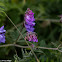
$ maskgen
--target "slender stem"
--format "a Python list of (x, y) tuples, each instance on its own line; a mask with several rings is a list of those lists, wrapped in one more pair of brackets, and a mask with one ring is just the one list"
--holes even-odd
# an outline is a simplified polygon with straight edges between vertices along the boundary
[[(7, 44), (3, 45), (0, 45), (0, 47), (4, 47), (13, 46), (21, 48), (30, 48), (27, 46), (21, 46), (17, 44)], [(60, 52), (62, 52), (62, 51), (57, 48), (53, 48), (43, 47), (38, 47), (40, 46), (34, 48), (43, 49), (54, 50), (56, 50)]]
[(14, 46), (14, 44), (7, 44), (3, 45), (0, 45), (0, 47), (3, 47)]
[[(15, 44), (8, 44), (4, 45), (0, 45), (0, 47), (3, 47), (14, 46), (22, 48), (30, 48), (27, 46), (22, 46)], [(43, 49), (47, 49), (54, 50), (58, 50), (58, 48), (53, 48), (41, 47), (37, 47), (35, 48)]]
[(52, 48), (42, 47), (38, 47), (36, 48), (45, 49), (54, 50), (58, 50), (58, 48)]
[(19, 33), (23, 38), (31, 50), (31, 51), (35, 57), (37, 61), (38, 62), (39, 62), (39, 60), (33, 50), (29, 44), (25, 39), (22, 34), (16, 26), (12, 21), (7, 15), (6, 12), (5, 14), (11, 23), (12, 23)]
[(39, 20), (43, 21), (42, 20), (53, 22), (60, 22), (60, 20), (58, 19), (44, 19), (40, 18), (36, 18), (34, 19), (41, 21)]

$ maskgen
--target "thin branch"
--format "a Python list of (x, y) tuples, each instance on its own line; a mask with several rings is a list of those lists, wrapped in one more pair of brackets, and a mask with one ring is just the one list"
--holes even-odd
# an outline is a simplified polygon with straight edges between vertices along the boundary
[[(3, 45), (0, 45), (0, 47), (6, 47), (13, 46), (21, 48), (30, 48), (27, 46), (22, 46), (15, 44), (7, 44)], [(61, 50), (58, 49), (60, 48), (54, 48), (42, 47), (38, 47), (40, 46), (34, 48), (43, 49), (54, 50), (56, 50), (60, 52), (62, 52)]]
[(19, 33), (23, 38), (31, 50), (31, 51), (35, 57), (37, 61), (38, 62), (39, 62), (39, 60), (36, 55), (33, 51), (31, 47), (28, 42), (27, 42), (22, 34), (17, 27), (7, 15), (8, 14), (4, 13), (7, 17), (11, 23), (12, 23)]
[(3, 45), (0, 45), (0, 47), (3, 47), (14, 46), (14, 44), (7, 44)]
[(22, 48), (30, 48), (27, 46), (22, 46), (15, 44), (7, 44), (3, 45), (0, 45), (0, 47), (5, 47), (14, 46)]
[(13, 45), (20, 48), (30, 48), (27, 46), (22, 46), (15, 44)]
[(38, 47), (36, 48), (45, 49), (54, 50), (58, 50), (58, 48), (52, 48), (42, 47)]
[(44, 21), (42, 20), (53, 22), (60, 22), (60, 20), (58, 19), (46, 19), (36, 18), (34, 19), (41, 21), (39, 20)]

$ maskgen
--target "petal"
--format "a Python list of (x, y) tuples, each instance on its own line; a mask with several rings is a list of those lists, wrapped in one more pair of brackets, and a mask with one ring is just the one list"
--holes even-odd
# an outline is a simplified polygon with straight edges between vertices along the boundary
[(4, 30), (0, 31), (0, 33), (5, 33), (6, 31), (7, 30)]
[(26, 24), (24, 24), (25, 26), (25, 28), (30, 28), (30, 25)]
[(36, 23), (27, 21), (25, 22), (29, 25), (35, 26), (35, 24)]
[(3, 31), (4, 27), (3, 25), (0, 29), (1, 31), (2, 29)]
[(35, 21), (34, 17), (32, 17), (31, 21)]
[(27, 28), (25, 29), (29, 32), (33, 32), (35, 28)]
[(28, 14), (26, 17), (26, 19), (31, 20), (31, 19)]
[(5, 43), (5, 36), (4, 35), (0, 35), (0, 43), (3, 42), (1, 43)]
[(35, 41), (38, 42), (38, 39)]
[(38, 40), (36, 35), (33, 35), (33, 42), (38, 42)]
[(7, 31), (5, 29), (4, 31), (4, 27), (3, 25), (0, 29), (0, 33), (3, 33)]

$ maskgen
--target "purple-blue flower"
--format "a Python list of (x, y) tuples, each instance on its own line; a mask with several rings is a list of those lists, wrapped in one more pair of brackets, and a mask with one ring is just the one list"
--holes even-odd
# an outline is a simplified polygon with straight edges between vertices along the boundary
[(4, 30), (4, 26), (3, 25), (0, 29), (0, 43), (5, 43), (5, 34), (6, 30)]
[(34, 20), (35, 21), (34, 17), (34, 13), (32, 11), (32, 9), (31, 11), (28, 7), (25, 13), (24, 20), (25, 18), (24, 25), (27, 31), (27, 35), (26, 35), (25, 39), (29, 41), (38, 42), (37, 36), (36, 35), (34, 31), (35, 27), (34, 29), (35, 24)]
[(32, 11), (32, 9), (31, 11), (28, 7), (26, 13), (25, 11), (25, 15), (24, 19), (25, 19), (24, 23), (25, 27), (28, 32), (33, 32), (34, 31), (34, 27), (32, 26), (35, 26), (35, 22), (33, 21), (35, 21), (34, 17), (34, 13)]

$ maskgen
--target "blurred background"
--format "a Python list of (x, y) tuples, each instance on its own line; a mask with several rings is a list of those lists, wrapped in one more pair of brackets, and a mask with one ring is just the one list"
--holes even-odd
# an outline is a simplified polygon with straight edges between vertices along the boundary
[[(30, 45), (31, 43), (35, 45), (35, 46), (46, 47), (50, 48), (54, 48), (58, 47), (58, 45), (62, 44), (62, 26), (61, 28), (62, 24), (60, 22), (60, 17), (58, 16), (62, 14), (62, 0), (0, 0), (0, 27), (4, 25), (6, 30), (6, 35), (5, 33), (6, 39), (6, 40), (5, 44), (13, 44), (15, 41), (15, 43), (23, 46), (27, 46), (27, 45), (21, 36), (20, 35), (19, 39), (17, 39), (19, 35), (18, 31), (15, 28), (12, 24), (8, 19), (4, 13), (5, 12), (14, 23), (16, 25), (23, 35), (25, 38), (26, 32), (26, 30), (24, 26), (23, 25), (25, 10), (26, 12), (27, 8), (29, 8), (34, 12), (34, 16), (36, 20), (35, 23), (36, 23), (35, 30), (36, 34), (37, 32), (38, 39), (38, 43), (29, 42)], [(1, 61), (3, 59), (9, 59), (13, 61), (11, 62), (36, 62), (35, 58), (32, 53), (29, 52), (31, 52), (29, 48), (27, 49), (28, 48), (24, 49), (26, 48), (9, 47), (3, 47), (1, 48), (0, 49), (0, 57)], [(39, 58), (40, 62), (62, 62), (62, 53), (58, 51), (53, 50), (49, 50), (45, 49), (47, 50), (41, 49), (34, 49), (34, 51), (37, 57)], [(5, 45), (3, 44), (1, 43), (0, 45)]]

